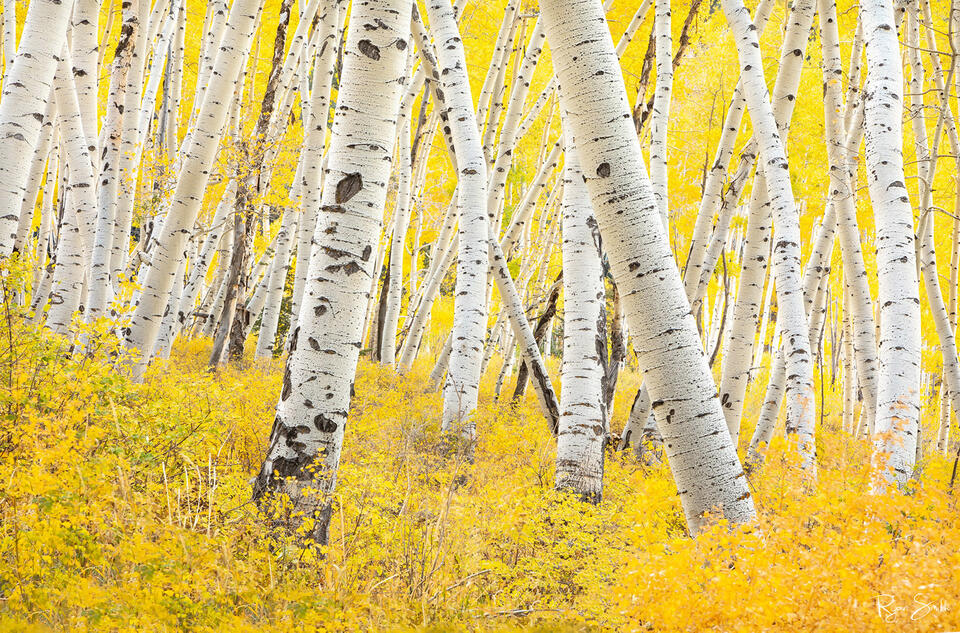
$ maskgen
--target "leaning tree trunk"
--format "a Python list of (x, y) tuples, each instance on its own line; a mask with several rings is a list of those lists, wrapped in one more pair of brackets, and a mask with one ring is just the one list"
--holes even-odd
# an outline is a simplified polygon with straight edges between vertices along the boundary
[[(256, 350), (256, 357), (272, 357), (276, 351), (275, 340), (281, 309), (281, 302), (290, 266), (290, 254), (293, 235), (296, 231), (296, 222), (297, 216), (292, 209), (288, 209), (283, 217), (274, 258), (274, 264), (267, 276), (267, 293)], [(257, 314), (252, 314), (250, 318), (255, 319)]]
[[(763, 73), (763, 64), (757, 36), (748, 11), (741, 0), (723, 0), (723, 8), (737, 44), (748, 109), (763, 161), (763, 175), (776, 231), (773, 258), (778, 304), (781, 309), (778, 321), (783, 339), (787, 365), (787, 434), (796, 435), (804, 467), (815, 473), (816, 464), (814, 432), (816, 404), (813, 389), (813, 364), (810, 349), (806, 314), (804, 310), (800, 260), (801, 236), (798, 213), (793, 197), (788, 165)], [(752, 345), (748, 351), (747, 361), (752, 357)]]
[[(4, 76), (2, 96), (0, 100), (0, 258), (11, 255), (14, 246), (19, 219), (19, 213), (29, 174), (29, 165), (39, 142), (44, 113), (51, 93), (60, 54), (66, 41), (67, 27), (73, 5), (73, 0), (31, 0), (18, 49), (8, 73)], [(7, 49), (5, 53), (9, 61), (13, 51)]]
[(644, 376), (655, 404), (654, 408), (691, 533), (699, 532), (707, 523), (706, 513), (719, 513), (733, 522), (750, 521), (755, 515), (754, 504), (726, 426), (713, 380), (653, 196), (632, 119), (617, 57), (601, 6), (591, 0), (541, 0), (541, 16), (551, 43), (554, 67), (569, 112), (570, 128), (578, 143), (576, 147), (613, 273), (622, 295), (625, 314)]
[(667, 155), (667, 128), (669, 117), (673, 77), (671, 18), (671, 0), (656, 0), (655, 9), (655, 23), (656, 79), (651, 128), (650, 163), (650, 174), (654, 193), (665, 229), (669, 233), (669, 209)]
[(54, 274), (50, 308), (47, 325), (56, 332), (65, 334), (76, 311), (82, 310), (83, 288), (88, 275), (89, 248), (91, 229), (96, 213), (96, 200), (94, 195), (95, 179), (84, 131), (68, 52), (65, 47), (54, 82), (61, 138), (66, 151), (69, 170), (69, 198), (71, 202), (64, 214), (72, 223), (75, 218), (80, 247), (78, 253), (70, 253), (63, 259), (58, 248), (58, 261)]
[(320, 49), (314, 61), (312, 89), (309, 106), (309, 118), (303, 122), (306, 129), (303, 151), (306, 155), (301, 178), (303, 192), (296, 240), (296, 264), (290, 318), (290, 334), (295, 331), (311, 256), (313, 234), (320, 209), (323, 186), (323, 160), (329, 116), (331, 91), (335, 62), (340, 45), (337, 28), (339, 21), (339, 3), (332, 3), (321, 8), (317, 18), (316, 35)]
[(235, 0), (228, 19), (225, 33), (205, 97), (198, 116), (196, 129), (191, 131), (189, 144), (185, 151), (179, 178), (156, 244), (152, 250), (150, 262), (143, 281), (143, 291), (124, 336), (124, 347), (141, 350), (141, 355), (132, 368), (134, 377), (142, 377), (152, 353), (188, 234), (196, 220), (229, 111), (230, 104), (253, 37), (255, 23), (265, 0)]
[(111, 257), (117, 201), (123, 117), (127, 79), (132, 59), (133, 47), (139, 25), (135, 11), (128, 4), (124, 9), (126, 15), (122, 25), (113, 63), (99, 161), (99, 180), (97, 216), (91, 261), (91, 282), (88, 289), (86, 318), (90, 322), (103, 315), (111, 298), (114, 286), (112, 274)]
[(353, 4), (330, 146), (321, 217), (318, 221), (298, 325), (293, 336), (267, 455), (254, 486), (254, 499), (263, 500), (270, 492), (287, 495), (295, 511), (289, 526), (298, 527), (305, 518), (314, 520), (308, 532), (317, 543), (327, 543), (331, 502), (359, 356), (375, 249), (379, 238), (396, 133), (396, 124), (406, 62), (411, 12), (411, 0), (373, 0)]
[(477, 406), (481, 364), (487, 317), (486, 292), (489, 230), (486, 212), (487, 184), (487, 170), (473, 104), (461, 36), (449, 0), (430, 0), (427, 7), (437, 42), (437, 55), (456, 155), (458, 186), (457, 214), (459, 218), (459, 252), (457, 266), (452, 343), (445, 386), (442, 423), (444, 431), (456, 432), (469, 441), (475, 438), (475, 424), (472, 415)]

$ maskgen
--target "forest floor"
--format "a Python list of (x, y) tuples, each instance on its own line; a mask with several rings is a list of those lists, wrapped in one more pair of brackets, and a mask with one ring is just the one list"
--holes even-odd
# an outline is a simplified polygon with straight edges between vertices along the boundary
[[(260, 516), (250, 500), (250, 479), (260, 466), (281, 381), (282, 361), (250, 361), (212, 373), (205, 368), (210, 342), (194, 341), (176, 347), (172, 360), (155, 365), (144, 385), (134, 385), (111, 368), (108, 344), (88, 357), (70, 353), (66, 341), (39, 333), (10, 316), (0, 328), (0, 631), (333, 631), (600, 630), (707, 631), (939, 631), (960, 630), (960, 507), (948, 489), (953, 459), (926, 455), (916, 485), (904, 493), (869, 496), (869, 445), (838, 431), (839, 420), (828, 414), (818, 429), (819, 476), (815, 483), (804, 481), (784, 440), (775, 440), (762, 470), (750, 476), (760, 517), (750, 526), (732, 529), (722, 523), (694, 541), (689, 537), (668, 467), (640, 465), (631, 454), (607, 453), (603, 502), (595, 506), (556, 494), (551, 487), (555, 447), (531, 394), (517, 407), (492, 399), (494, 375), (483, 383), (475, 462), (446, 457), (438, 432), (440, 395), (426, 389), (427, 360), (405, 378), (362, 360), (338, 483), (330, 543), (322, 558), (298, 548)], [(621, 427), (638, 377), (629, 370), (623, 378), (612, 427)], [(826, 412), (839, 410), (839, 396), (827, 390)], [(756, 411), (762, 394), (753, 392), (747, 411)]]

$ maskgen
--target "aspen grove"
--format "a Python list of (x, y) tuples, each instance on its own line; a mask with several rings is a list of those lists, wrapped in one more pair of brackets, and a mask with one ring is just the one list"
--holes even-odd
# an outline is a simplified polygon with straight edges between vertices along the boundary
[(957, 338), (960, 277), (960, 4), (954, 0), (0, 0), (0, 279), (5, 301), (0, 326), (0, 630), (515, 630), (787, 630), (940, 631), (960, 628), (960, 361)]

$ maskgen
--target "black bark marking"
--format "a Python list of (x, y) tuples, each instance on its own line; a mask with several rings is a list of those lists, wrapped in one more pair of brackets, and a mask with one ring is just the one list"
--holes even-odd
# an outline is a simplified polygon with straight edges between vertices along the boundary
[(358, 47), (361, 53), (371, 59), (376, 60), (374, 61), (380, 60), (380, 49), (369, 40), (363, 39), (358, 42)]
[(347, 202), (359, 192), (363, 186), (362, 178), (359, 172), (355, 172), (347, 175), (338, 182), (336, 189), (336, 203), (341, 204)]
[(325, 433), (333, 433), (337, 430), (338, 426), (336, 422), (322, 414), (318, 414), (314, 419), (314, 424), (317, 429), (318, 430)]
[(290, 375), (289, 363), (284, 373), (282, 392), (281, 395), (281, 401), (286, 401), (289, 397), (291, 395), (292, 387)]

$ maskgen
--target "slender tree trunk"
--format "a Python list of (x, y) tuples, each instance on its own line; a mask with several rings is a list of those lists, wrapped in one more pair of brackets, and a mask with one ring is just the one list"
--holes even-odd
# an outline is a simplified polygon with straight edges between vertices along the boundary
[(902, 151), (902, 128), (903, 80), (892, 0), (867, 0), (860, 5), (867, 55), (867, 83), (864, 96), (867, 181), (877, 229), (877, 260), (879, 283), (879, 373), (874, 445), (874, 461), (878, 476), (873, 482), (877, 490), (891, 483), (902, 484), (913, 474), (920, 403), (920, 309), (912, 210), (906, 190)]
[(232, 99), (228, 98), (236, 88), (254, 32), (254, 27), (264, 0), (234, 0), (206, 97), (197, 118), (197, 127), (191, 133), (177, 185), (170, 203), (167, 218), (163, 225), (143, 281), (143, 292), (131, 319), (131, 324), (124, 334), (124, 347), (141, 350), (141, 355), (131, 370), (135, 378), (141, 377), (150, 359), (169, 294), (173, 287), (175, 274), (188, 232), (195, 222), (200, 207)]
[(656, 82), (651, 129), (652, 138), (650, 147), (651, 179), (654, 193), (665, 229), (669, 233), (669, 210), (667, 156), (667, 135), (673, 78), (672, 57), (671, 0), (656, 0), (655, 19)]
[(633, 125), (617, 58), (601, 7), (590, 0), (542, 0), (541, 13), (551, 44), (555, 72), (559, 80), (562, 101), (568, 108), (571, 133), (577, 140), (577, 152), (615, 279), (624, 299), (624, 311), (654, 404), (670, 465), (677, 483), (690, 531), (696, 533), (705, 526), (705, 513), (719, 511), (733, 522), (751, 521), (755, 511), (736, 452), (725, 427), (714, 383), (701, 349), (698, 333), (665, 235), (644, 165), (640, 146)]
[(266, 459), (254, 486), (254, 498), (260, 500), (270, 491), (288, 495), (296, 514), (287, 520), (292, 527), (311, 517), (310, 536), (321, 545), (327, 542), (331, 502), (362, 339), (367, 295), (379, 236), (396, 133), (396, 123), (406, 64), (411, 8), (410, 0), (373, 0), (353, 4), (345, 50), (323, 199), (323, 215), (316, 227), (306, 289), (285, 372), (283, 384)]
[[(778, 302), (783, 311), (778, 321), (786, 348), (787, 372), (787, 432), (796, 436), (804, 467), (815, 473), (816, 463), (814, 438), (816, 405), (813, 390), (813, 369), (801, 283), (799, 215), (794, 202), (787, 161), (763, 74), (763, 65), (757, 36), (742, 0), (724, 0), (723, 6), (737, 45), (748, 108), (763, 161), (763, 179), (777, 233), (773, 256)], [(794, 8), (793, 16), (808, 15), (807, 25), (812, 21), (813, 3), (808, 6)], [(752, 342), (756, 325), (755, 316), (746, 357), (748, 364), (752, 354)], [(755, 186), (763, 187), (758, 180)]]
[(12, 57), (10, 37), (5, 38), (7, 60), (12, 62), (4, 76), (2, 100), (0, 98), (0, 257), (8, 257), (12, 252), (15, 242), (20, 210), (29, 174), (29, 164), (38, 146), (47, 101), (52, 95), (53, 78), (56, 73), (60, 54), (66, 41), (67, 27), (73, 5), (73, 0), (31, 0), (16, 55)]
[(606, 307), (602, 265), (600, 259), (600, 238), (582, 173), (573, 150), (575, 139), (566, 134), (566, 147), (570, 148), (565, 160), (563, 211), (564, 334), (559, 429), (557, 440), (556, 489), (572, 491), (590, 502), (598, 502), (602, 494), (604, 451), (606, 440), (606, 410), (603, 394), (605, 372), (606, 338), (600, 334), (605, 331)]
[(87, 298), (87, 320), (91, 321), (103, 315), (113, 294), (114, 282), (111, 258), (117, 202), (123, 117), (127, 79), (132, 59), (133, 47), (139, 25), (135, 4), (126, 4), (124, 10), (125, 14), (112, 68), (99, 164), (100, 174), (96, 225), (91, 260), (91, 281)]
[[(293, 234), (296, 232), (296, 216), (292, 210), (286, 210), (278, 237), (274, 265), (269, 274), (266, 299), (256, 351), (257, 357), (272, 357), (276, 349), (274, 342), (280, 315), (282, 297), (290, 266), (290, 253)], [(257, 316), (252, 314), (252, 319)]]
[(457, 266), (452, 343), (444, 392), (442, 427), (445, 432), (455, 432), (469, 443), (475, 439), (475, 423), (472, 415), (477, 405), (481, 363), (487, 316), (486, 294), (489, 236), (486, 200), (488, 195), (486, 164), (476, 120), (460, 33), (449, 0), (429, 0), (427, 8), (437, 43), (437, 59), (457, 156), (456, 165), (458, 178), (459, 256)]

